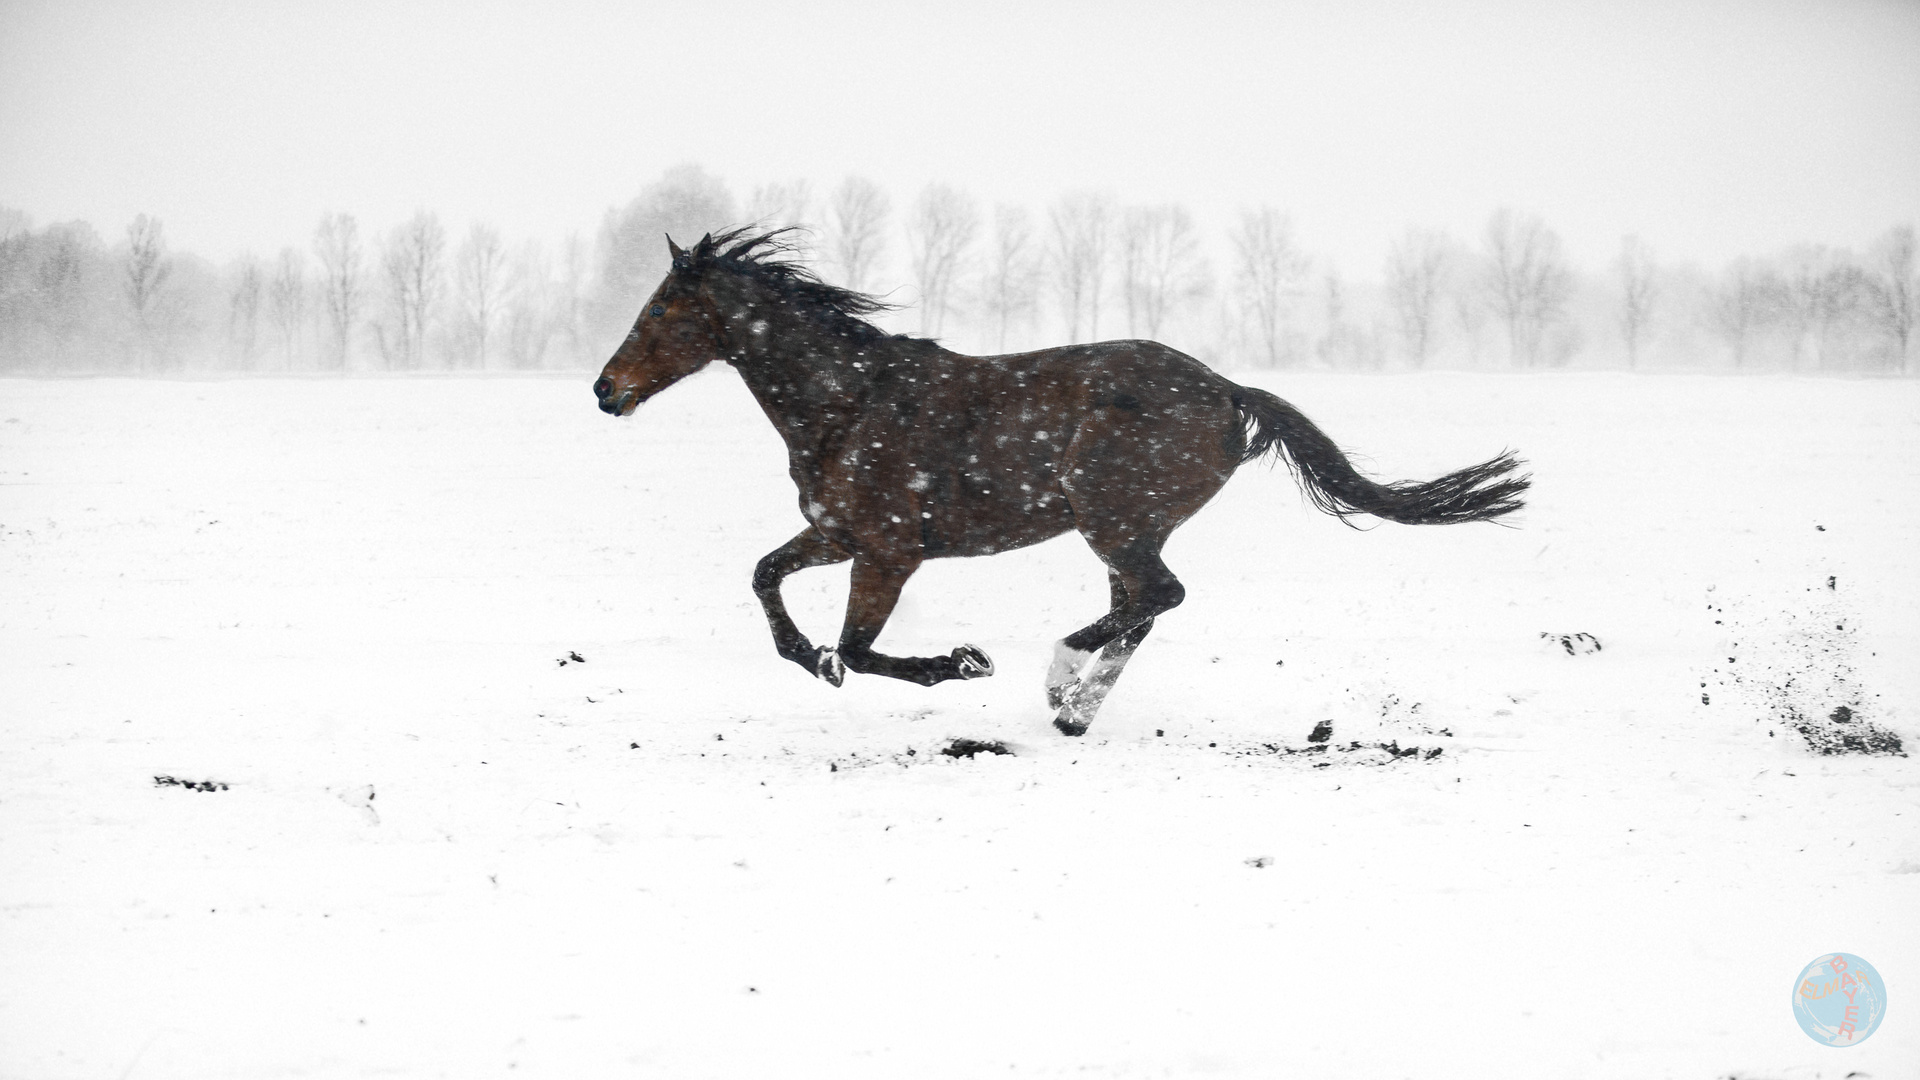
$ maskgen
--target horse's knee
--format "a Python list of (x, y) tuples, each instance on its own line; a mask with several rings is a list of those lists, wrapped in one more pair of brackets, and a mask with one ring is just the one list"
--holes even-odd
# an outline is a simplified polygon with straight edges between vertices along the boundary
[(755, 593), (762, 596), (777, 591), (785, 575), (780, 564), (773, 553), (758, 561), (752, 579), (752, 588)]

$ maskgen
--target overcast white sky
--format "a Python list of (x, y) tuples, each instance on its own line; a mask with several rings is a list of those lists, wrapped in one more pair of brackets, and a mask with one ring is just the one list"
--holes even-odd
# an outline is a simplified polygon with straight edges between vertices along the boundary
[(1290, 211), (1306, 244), (1357, 276), (1377, 274), (1389, 237), (1410, 222), (1472, 236), (1498, 204), (1544, 215), (1584, 265), (1603, 266), (1625, 232), (1639, 231), (1665, 260), (1719, 262), (1809, 239), (1859, 248), (1895, 222), (1920, 219), (1920, 3), (1898, 0), (1800, 2), (1422, 3), (1068, 4), (716, 3), (617, 4), (0, 2), (0, 200), (44, 222), (84, 217), (113, 240), (139, 211), (162, 217), (172, 244), (215, 258), (306, 244), (322, 210), (352, 211), (372, 233), (425, 205), (457, 229), (476, 217), (543, 239), (594, 229), (602, 214), (674, 163), (700, 162), (744, 196), (755, 183), (809, 176), (823, 189), (849, 172), (872, 176), (904, 204), (930, 179), (1038, 207), (1068, 188), (1099, 188), (1125, 201), (1180, 200), (1217, 225), (1240, 207), (1266, 202)]

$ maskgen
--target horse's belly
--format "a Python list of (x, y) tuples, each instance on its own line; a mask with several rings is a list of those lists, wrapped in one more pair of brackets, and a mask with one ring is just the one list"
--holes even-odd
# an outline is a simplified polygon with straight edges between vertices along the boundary
[(1074, 528), (1074, 515), (1059, 490), (1031, 490), (1020, 492), (1008, 497), (994, 497), (997, 493), (931, 503), (923, 507), (921, 549), (928, 558), (980, 556), (1020, 548), (1055, 537)]

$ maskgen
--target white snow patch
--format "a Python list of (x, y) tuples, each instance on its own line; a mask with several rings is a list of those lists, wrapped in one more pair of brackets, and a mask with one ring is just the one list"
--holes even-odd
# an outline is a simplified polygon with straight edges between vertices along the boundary
[[(1105, 573), (1078, 539), (921, 570), (881, 647), (926, 656), (977, 640), (1001, 675), (931, 689), (855, 675), (837, 692), (775, 655), (748, 585), (755, 561), (800, 528), (783, 449), (735, 379), (692, 378), (625, 424), (597, 413), (581, 379), (6, 380), (0, 423), (0, 706), (9, 737), (0, 784), (0, 1076), (678, 1076), (1786, 1076), (1839, 1068), (1792, 1023), (1789, 984), (1813, 955), (1841, 948), (1873, 961), (1895, 995), (1920, 993), (1920, 777), (1914, 758), (1816, 757), (1699, 690), (1725, 643), (1703, 596), (1786, 609), (1834, 572), (1847, 590), (1852, 672), (1882, 722), (1912, 740), (1920, 664), (1920, 388), (1907, 381), (1438, 375), (1288, 377), (1272, 384), (1384, 478), (1427, 477), (1518, 446), (1538, 479), (1524, 526), (1351, 530), (1305, 509), (1285, 469), (1247, 468), (1166, 550), (1189, 599), (1159, 621), (1085, 739), (1055, 735), (1038, 686), (1056, 639), (1106, 610)], [(845, 566), (789, 578), (789, 606), (816, 642), (838, 633)], [(1920, 1031), (1895, 1013), (1843, 1070), (1913, 1077)], [(1605, 650), (1577, 656), (1541, 647), (1540, 631), (1592, 633)], [(1008, 743), (1015, 756), (940, 754), (955, 736)]]

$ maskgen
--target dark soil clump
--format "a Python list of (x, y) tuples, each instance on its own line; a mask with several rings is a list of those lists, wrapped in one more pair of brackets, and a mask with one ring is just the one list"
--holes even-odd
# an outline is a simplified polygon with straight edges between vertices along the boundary
[(1770, 736), (1782, 729), (1798, 733), (1811, 751), (1822, 756), (1861, 755), (1907, 756), (1901, 736), (1868, 718), (1879, 695), (1867, 691), (1855, 669), (1855, 661), (1862, 651), (1854, 609), (1839, 592), (1835, 575), (1826, 575), (1823, 588), (1809, 584), (1795, 602), (1778, 611), (1756, 611), (1709, 597), (1708, 609), (1730, 636), (1724, 667), (1715, 666), (1699, 681), (1702, 706), (1751, 710)]
[(956, 758), (971, 758), (983, 753), (998, 756), (1012, 756), (1014, 752), (1002, 742), (977, 740), (969, 738), (955, 738), (939, 752), (945, 755)]
[(204, 792), (224, 791), (229, 789), (229, 785), (223, 782), (208, 780), (197, 781), (178, 778), (170, 775), (157, 775), (152, 778), (156, 787), (174, 786), (184, 788), (188, 790)]
[(1589, 633), (1581, 632), (1566, 634), (1556, 634), (1542, 631), (1541, 638), (1551, 643), (1559, 645), (1569, 656), (1593, 654), (1602, 651), (1603, 646), (1597, 637)]
[[(1271, 756), (1282, 757), (1326, 755), (1360, 755), (1375, 751), (1385, 752), (1386, 757), (1369, 760), (1358, 758), (1346, 759), (1358, 764), (1378, 765), (1401, 759), (1432, 760), (1439, 758), (1444, 752), (1444, 747), (1401, 746), (1396, 739), (1380, 742), (1362, 742), (1357, 740), (1342, 744), (1324, 742), (1298, 747), (1275, 743), (1264, 743), (1238, 751), (1244, 756)], [(1314, 762), (1314, 767), (1319, 768), (1331, 764), (1330, 759)]]
[(1788, 719), (1789, 725), (1801, 735), (1811, 750), (1824, 756), (1851, 754), (1906, 756), (1903, 741), (1898, 734), (1856, 717), (1852, 708), (1842, 704), (1832, 710), (1824, 720), (1795, 713)]

